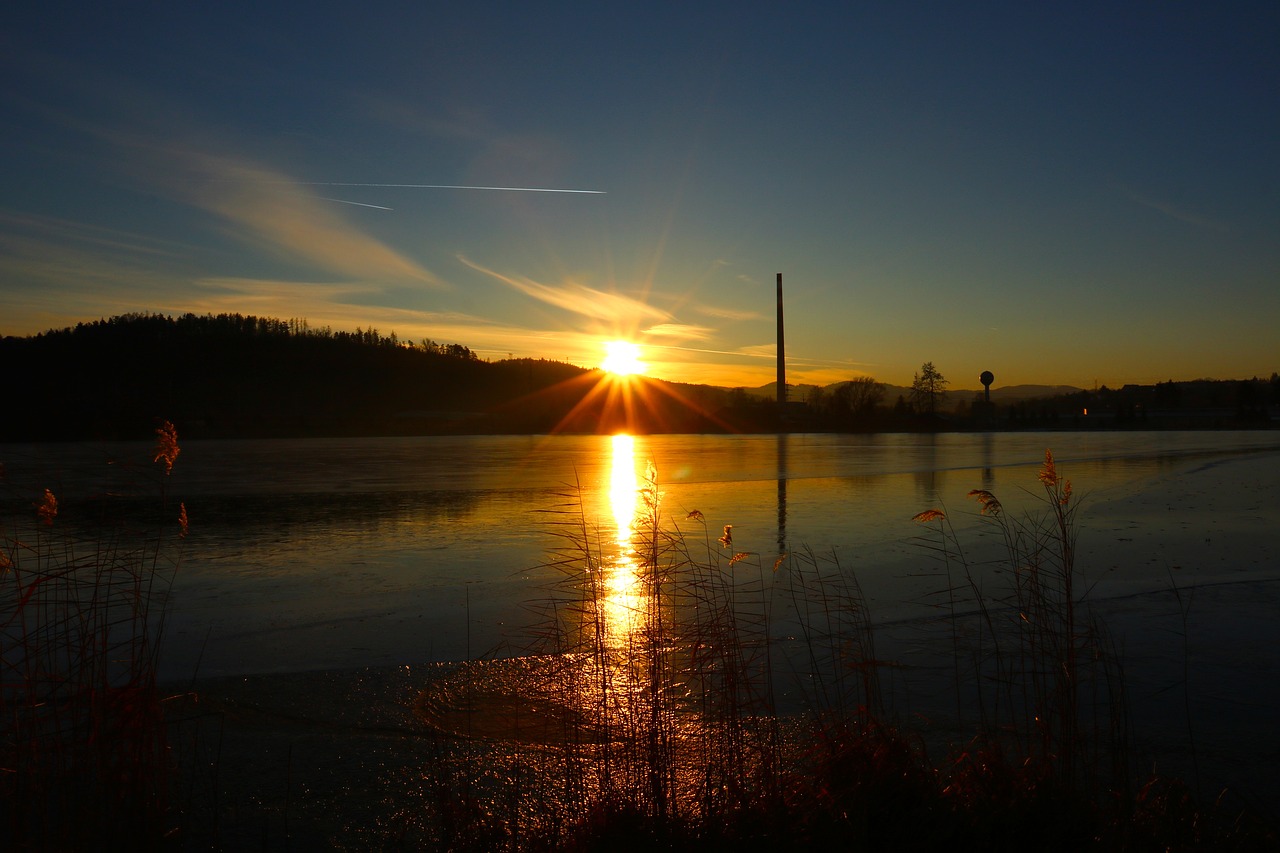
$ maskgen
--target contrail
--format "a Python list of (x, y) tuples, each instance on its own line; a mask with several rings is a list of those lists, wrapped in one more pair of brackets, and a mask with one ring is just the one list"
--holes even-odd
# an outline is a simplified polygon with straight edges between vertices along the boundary
[(551, 193), (588, 194), (607, 194), (606, 191), (583, 189), (558, 188), (517, 187), (459, 185), (439, 185), (395, 183), (333, 182), (289, 182), (298, 185), (307, 186), (354, 187), (390, 188), (426, 188), (497, 191)]
[(390, 211), (395, 210), (392, 208), (380, 205), (356, 202), (352, 201), (325, 197), (318, 197), (322, 200), (345, 204)]

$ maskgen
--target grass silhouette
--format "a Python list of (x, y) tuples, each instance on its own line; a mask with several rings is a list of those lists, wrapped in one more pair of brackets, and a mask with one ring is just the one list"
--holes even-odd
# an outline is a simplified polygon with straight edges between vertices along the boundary
[[(501, 709), (484, 729), (487, 746), (518, 744), (506, 776), (480, 765), (492, 751), (457, 749), (468, 733), (448, 724), (443, 684), (426, 690), (418, 708), (455, 770), (406, 836), (446, 849), (765, 849), (1028, 850), (1264, 849), (1277, 838), (1260, 819), (1198, 802), (1178, 779), (1139, 778), (1132, 763), (1122, 661), (1079, 590), (1075, 558), (1078, 501), (1048, 452), (1037, 478), (1044, 491), (1036, 509), (1014, 516), (989, 490), (970, 493), (1004, 544), (1004, 586), (985, 591), (944, 511), (920, 512), (925, 553), (941, 564), (938, 600), (949, 635), (956, 720), (943, 733), (916, 731), (887, 698), (886, 674), (902, 663), (877, 658), (874, 625), (855, 576), (831, 556), (801, 550), (771, 559), (733, 549), (731, 524), (718, 539), (697, 510), (679, 523), (665, 517), (653, 467), (640, 487), (640, 510), (621, 562), (609, 536), (590, 521), (577, 491), (549, 516), (560, 543), (547, 561), (561, 579), (537, 608), (536, 631), (519, 670), (485, 661), (454, 673), (452, 698), (478, 715)], [(623, 593), (617, 589), (619, 571), (629, 576)]]
[[(936, 563), (938, 628), (950, 654), (944, 676), (955, 720), (922, 728), (894, 685), (906, 662), (886, 657), (858, 578), (834, 556), (803, 549), (775, 556), (736, 549), (732, 524), (709, 520), (696, 510), (677, 520), (665, 515), (656, 469), (637, 482), (638, 506), (621, 534), (593, 520), (579, 487), (545, 514), (556, 540), (545, 565), (557, 578), (530, 607), (531, 632), (517, 654), (468, 661), (431, 679), (414, 700), (414, 747), (424, 753), (416, 796), (395, 802), (376, 839), (383, 846), (441, 850), (840, 849), (865, 850), (1264, 850), (1277, 845), (1276, 830), (1258, 817), (1202, 801), (1180, 780), (1138, 774), (1131, 754), (1123, 664), (1103, 625), (1092, 615), (1075, 566), (1078, 499), (1048, 453), (1037, 477), (1042, 492), (1029, 510), (1015, 513), (988, 490), (969, 493), (1004, 549), (1000, 574), (972, 565), (946, 511), (920, 512), (922, 555)], [(163, 638), (164, 606), (188, 524), (186, 507), (168, 502), (165, 477), (180, 453), (172, 425), (163, 425), (152, 460), (159, 502), (107, 500), (64, 508), (51, 490), (21, 491), (0, 549), (0, 788), (10, 841), (29, 849), (148, 847), (244, 838), (219, 826), (220, 804), (192, 804), (193, 797), (217, 797), (217, 722), (194, 715), (188, 702), (167, 702), (156, 689), (156, 660)], [(186, 824), (193, 810), (212, 825), (192, 834)]]
[(0, 534), (0, 799), (5, 813), (7, 842), (20, 848), (49, 849), (158, 845), (171, 828), (170, 785), (173, 779), (162, 700), (156, 688), (156, 665), (163, 634), (165, 597), (177, 566), (188, 523), (185, 505), (169, 506), (165, 492), (166, 477), (180, 452), (172, 423), (159, 427), (153, 461), (160, 467), (148, 477), (159, 490), (158, 506), (147, 506), (146, 517), (158, 521), (156, 529), (136, 530), (137, 518), (122, 515), (119, 501), (109, 496), (64, 508), (47, 487), (31, 512), (23, 512), (22, 488), (9, 482), (14, 511)]

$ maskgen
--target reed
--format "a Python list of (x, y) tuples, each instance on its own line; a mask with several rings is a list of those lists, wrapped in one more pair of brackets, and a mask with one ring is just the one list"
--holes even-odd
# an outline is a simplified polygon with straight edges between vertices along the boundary
[[(1038, 505), (1015, 514), (988, 490), (970, 493), (1004, 547), (999, 575), (971, 563), (947, 513), (936, 509), (919, 514), (926, 555), (935, 559), (955, 719), (943, 736), (911, 726), (911, 714), (886, 687), (884, 673), (907, 669), (905, 661), (883, 659), (873, 618), (856, 577), (833, 555), (804, 550), (777, 556), (738, 549), (731, 524), (710, 523), (697, 510), (678, 520), (666, 515), (655, 469), (639, 483), (640, 509), (623, 542), (590, 518), (579, 488), (546, 515), (557, 542), (545, 563), (557, 579), (532, 607), (531, 639), (514, 655), (482, 655), (434, 681), (417, 700), (428, 755), (417, 799), (399, 805), (386, 825), (389, 841), (408, 847), (456, 850), (771, 849), (1026, 850), (1275, 849), (1276, 829), (1263, 821), (1204, 804), (1179, 780), (1139, 777), (1131, 764), (1122, 662), (1103, 625), (1091, 615), (1075, 563), (1078, 502), (1047, 453)], [(14, 846), (37, 849), (177, 846), (194, 836), (184, 826), (171, 733), (202, 726), (200, 718), (163, 702), (155, 683), (167, 591), (178, 565), (188, 516), (168, 502), (165, 479), (180, 451), (171, 425), (164, 425), (153, 457), (159, 503), (98, 501), (91, 526), (49, 492), (28, 491), (0, 541), (0, 795)], [(182, 766), (188, 798), (201, 785), (217, 797), (216, 756), (211, 769)], [(199, 838), (220, 839), (217, 803), (201, 806), (215, 821)], [(210, 740), (197, 730), (188, 750), (208, 750)]]
[[(944, 511), (921, 512), (926, 552), (940, 563), (938, 596), (948, 634), (956, 721), (945, 741), (907, 725), (911, 708), (893, 707), (882, 673), (905, 664), (878, 657), (875, 626), (856, 578), (833, 556), (804, 551), (772, 557), (735, 549), (732, 525), (713, 526), (696, 510), (680, 522), (663, 516), (655, 471), (641, 484), (643, 510), (620, 560), (615, 542), (589, 519), (578, 490), (548, 515), (559, 542), (546, 563), (560, 577), (535, 610), (538, 628), (518, 670), (517, 703), (526, 713), (501, 739), (517, 745), (504, 781), (493, 774), (489, 812), (440, 786), (435, 818), (419, 823), (425, 837), (447, 849), (810, 849), (828, 844), (848, 849), (1107, 850), (1261, 848), (1277, 839), (1271, 826), (1204, 807), (1173, 779), (1133, 783), (1122, 661), (1079, 587), (1075, 558), (1077, 502), (1049, 453), (1037, 477), (1044, 491), (1038, 508), (1014, 515), (989, 491), (970, 493), (1005, 548), (999, 589), (986, 589)], [(483, 778), (493, 750), (466, 751), (449, 745), (457, 777)], [(620, 592), (618, 572), (634, 574)]]
[(944, 792), (967, 817), (985, 844), (999, 841), (973, 821), (983, 803), (1000, 805), (1003, 823), (1038, 828), (1047, 842), (1055, 838), (1079, 845), (1097, 837), (1115, 803), (1131, 801), (1127, 725), (1121, 662), (1102, 624), (1087, 614), (1086, 602), (1078, 595), (1075, 559), (1077, 505), (1070, 481), (1060, 475), (1050, 451), (1037, 475), (1044, 492), (1038, 509), (1012, 514), (990, 490), (973, 490), (968, 494), (979, 504), (981, 518), (996, 529), (1004, 550), (1002, 574), (1008, 584), (992, 593), (984, 589), (945, 512), (934, 508), (916, 515), (915, 520), (934, 529), (925, 546), (944, 567), (946, 606), (950, 630), (957, 730), (972, 732), (971, 739), (949, 757)]
[(0, 536), (0, 802), (5, 813), (7, 844), (34, 849), (145, 847), (159, 845), (171, 828), (170, 766), (161, 698), (156, 689), (156, 665), (164, 629), (164, 601), (177, 566), (187, 523), (186, 505), (170, 506), (166, 492), (167, 475), (180, 451), (172, 424), (159, 428), (150, 481), (160, 489), (159, 502), (141, 509), (146, 517), (167, 519), (159, 528), (140, 532), (129, 512), (140, 507), (132, 500), (106, 498), (64, 504), (47, 488), (31, 507), (30, 489), (5, 481), (11, 495)]

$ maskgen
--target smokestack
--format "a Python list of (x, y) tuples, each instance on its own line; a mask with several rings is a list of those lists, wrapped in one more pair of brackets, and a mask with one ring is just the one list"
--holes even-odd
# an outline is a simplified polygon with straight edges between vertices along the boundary
[(786, 405), (785, 352), (782, 281), (782, 275), (779, 271), (777, 275), (777, 402), (780, 409)]

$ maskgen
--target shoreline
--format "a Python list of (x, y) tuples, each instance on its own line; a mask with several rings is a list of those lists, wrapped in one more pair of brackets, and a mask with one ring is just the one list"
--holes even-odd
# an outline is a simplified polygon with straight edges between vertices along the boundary
[[(241, 833), (246, 847), (255, 845), (263, 832), (287, 832), (291, 841), (327, 843), (340, 836), (355, 846), (388, 831), (397, 814), (419, 801), (434, 762), (441, 761), (441, 736), (451, 749), (502, 757), (520, 749), (502, 736), (500, 719), (473, 740), (430, 730), (414, 707), (425, 689), (477, 662), (458, 662), (222, 677), (161, 686), (179, 697), (170, 730), (189, 737), (194, 726), (216, 741), (218, 802), (237, 828), (223, 824), (219, 832)], [(1280, 602), (1280, 578), (1216, 582), (1195, 588), (1189, 614), (1189, 656), (1168, 653), (1179, 641), (1181, 616), (1171, 590), (1134, 593), (1094, 603), (1124, 651), (1135, 779), (1149, 771), (1180, 779), (1207, 804), (1225, 792), (1224, 805), (1248, 808), (1274, 822), (1280, 815), (1280, 785), (1271, 770), (1280, 759), (1273, 734), (1272, 709), (1280, 703), (1280, 649), (1249, 643), (1249, 632), (1265, 627)], [(946, 722), (951, 697), (937, 687), (950, 668), (944, 641), (931, 660), (918, 657), (923, 631), (945, 633), (947, 626), (916, 621), (876, 626), (877, 653), (890, 660), (901, 650), (911, 663), (886, 674), (888, 717), (927, 738), (934, 763), (946, 757), (936, 752), (949, 742), (958, 749), (968, 735)], [(479, 663), (482, 668), (505, 667), (517, 658)], [(1248, 677), (1249, 691), (1233, 690), (1232, 680)], [(193, 820), (212, 821), (217, 816), (197, 809)], [(1188, 694), (1180, 685), (1185, 662)]]

